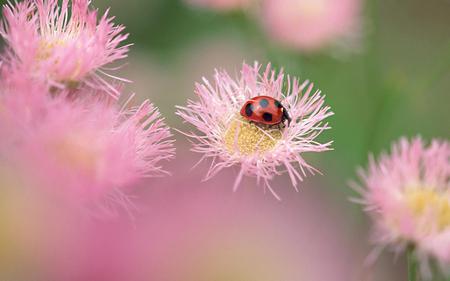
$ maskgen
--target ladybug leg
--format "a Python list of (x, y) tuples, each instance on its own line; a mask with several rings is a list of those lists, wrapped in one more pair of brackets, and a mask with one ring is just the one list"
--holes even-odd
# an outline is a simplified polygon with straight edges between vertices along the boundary
[(290, 122), (291, 124), (292, 119), (289, 115), (286, 109), (283, 106), (283, 111), (282, 122), (285, 123), (283, 122), (287, 120), (288, 121), (288, 125), (286, 126), (290, 126)]
[(289, 115), (285, 109), (283, 112), (283, 124), (287, 119), (288, 123), (288, 126), (290, 126), (292, 121), (292, 119)]

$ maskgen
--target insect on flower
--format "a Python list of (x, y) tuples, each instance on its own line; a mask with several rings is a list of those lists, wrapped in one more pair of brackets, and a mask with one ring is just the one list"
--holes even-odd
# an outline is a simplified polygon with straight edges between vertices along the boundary
[[(256, 178), (258, 183), (262, 183), (278, 198), (278, 196), (271, 187), (269, 182), (276, 176), (286, 172), (289, 176), (294, 187), (309, 173), (313, 174), (318, 171), (304, 160), (303, 152), (320, 152), (329, 150), (332, 142), (320, 143), (315, 139), (323, 131), (330, 127), (322, 121), (333, 114), (325, 103), (320, 91), (313, 91), (313, 85), (306, 81), (302, 83), (272, 69), (270, 64), (261, 72), (261, 65), (257, 63), (251, 66), (244, 63), (239, 79), (232, 79), (226, 71), (216, 71), (213, 84), (204, 77), (203, 82), (196, 85), (196, 91), (199, 101), (188, 101), (187, 107), (178, 107), (177, 114), (187, 122), (195, 126), (199, 132), (184, 133), (194, 140), (193, 151), (204, 154), (203, 159), (212, 158), (212, 164), (204, 180), (212, 178), (221, 170), (236, 165), (241, 167), (232, 189), (237, 189), (244, 175)], [(282, 126), (286, 120), (288, 126)]]

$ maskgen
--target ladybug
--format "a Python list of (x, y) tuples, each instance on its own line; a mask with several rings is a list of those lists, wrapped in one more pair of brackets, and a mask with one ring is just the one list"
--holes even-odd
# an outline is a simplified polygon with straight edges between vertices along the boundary
[(252, 98), (245, 103), (241, 109), (240, 114), (246, 119), (254, 122), (258, 124), (273, 125), (278, 125), (284, 123), (287, 119), (289, 125), (292, 120), (287, 111), (280, 101), (268, 96), (257, 96)]

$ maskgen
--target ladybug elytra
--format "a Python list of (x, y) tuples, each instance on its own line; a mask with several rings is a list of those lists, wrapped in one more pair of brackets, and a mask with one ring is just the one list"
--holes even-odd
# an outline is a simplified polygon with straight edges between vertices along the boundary
[(252, 121), (259, 124), (272, 125), (276, 125), (284, 123), (287, 119), (289, 127), (291, 119), (287, 111), (281, 103), (281, 102), (271, 97), (267, 96), (257, 96), (247, 101), (243, 106), (240, 113), (246, 120)]

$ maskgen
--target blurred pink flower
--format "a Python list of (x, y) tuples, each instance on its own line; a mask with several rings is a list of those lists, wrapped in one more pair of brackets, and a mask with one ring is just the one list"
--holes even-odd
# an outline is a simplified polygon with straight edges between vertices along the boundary
[(309, 52), (343, 42), (345, 44), (358, 37), (360, 21), (361, 0), (263, 0), (263, 17), (264, 24), (270, 36), (281, 43), (289, 47)]
[(34, 123), (23, 128), (21, 134), (13, 152), (13, 157), (23, 169), (31, 184), (49, 189), (51, 193), (60, 193), (76, 203), (83, 202), (96, 208), (107, 207), (122, 204), (125, 208), (127, 203), (123, 190), (144, 177), (159, 176), (166, 173), (160, 165), (161, 160), (169, 159), (173, 157), (174, 150), (172, 145), (171, 134), (157, 111), (149, 101), (145, 101), (138, 107), (128, 110), (119, 110), (114, 106), (101, 100), (89, 99), (81, 99), (70, 102), (64, 97), (50, 100), (45, 112)]
[(47, 82), (52, 86), (58, 88), (87, 86), (99, 89), (103, 89), (115, 97), (120, 94), (104, 77), (122, 79), (106, 73), (106, 65), (127, 56), (129, 45), (119, 46), (129, 35), (121, 34), (125, 27), (114, 25), (107, 12), (97, 21), (97, 11), (89, 9), (90, 0), (63, 0), (60, 7), (57, 0), (25, 0), (20, 2), (6, 4), (3, 8), (4, 19), (0, 31), (7, 45), (6, 53), (2, 57), (2, 74), (7, 77), (11, 72), (30, 73), (30, 77)]
[(184, 0), (188, 3), (194, 6), (196, 6), (203, 7), (220, 11), (228, 11), (246, 8), (246, 7), (250, 6), (251, 3), (255, 1), (256, 0)]
[[(201, 172), (187, 169), (193, 154), (187, 153), (169, 164), (178, 172), (175, 176), (156, 179), (155, 183), (159, 188), (146, 189), (139, 193), (143, 208), (138, 218), (132, 224), (128, 219), (94, 222), (82, 229), (78, 227), (71, 232), (70, 241), (60, 245), (52, 241), (47, 249), (57, 249), (52, 260), (45, 260), (46, 266), (51, 268), (56, 276), (48, 277), (44, 280), (63, 280), (82, 281), (91, 280), (126, 281), (158, 280), (173, 281), (227, 281), (231, 280), (260, 281), (286, 280), (331, 281), (367, 280), (362, 278), (354, 278), (361, 265), (359, 247), (354, 238), (359, 238), (355, 232), (348, 232), (351, 222), (331, 198), (320, 192), (320, 186), (310, 186), (304, 190), (304, 196), (287, 196), (282, 205), (261, 194), (259, 190), (248, 186), (237, 196), (230, 191), (229, 186), (234, 182), (229, 169), (209, 182), (201, 182)], [(282, 195), (288, 195), (290, 190), (284, 190)], [(281, 183), (288, 184), (285, 178)]]
[(409, 245), (413, 245), (417, 256), (421, 262), (422, 274), (429, 279), (430, 275), (428, 264), (430, 257), (436, 259), (443, 269), (448, 269), (450, 265), (450, 150), (450, 144), (445, 141), (433, 140), (427, 148), (419, 137), (409, 141), (403, 138), (392, 146), (392, 154), (382, 154), (377, 162), (371, 157), (367, 171), (360, 171), (363, 187), (354, 186), (363, 194), (362, 203), (366, 206), (366, 210), (374, 219), (374, 241), (380, 248), (391, 246), (398, 252), (404, 251)]
[[(177, 114), (197, 128), (198, 133), (185, 133), (194, 140), (193, 151), (204, 154), (202, 159), (213, 158), (211, 166), (205, 178), (210, 179), (223, 169), (235, 165), (240, 165), (240, 171), (234, 185), (236, 190), (244, 175), (255, 176), (259, 184), (262, 180), (265, 185), (276, 196), (269, 183), (275, 175), (280, 175), (283, 171), (278, 168), (284, 165), (294, 187), (306, 176), (306, 171), (313, 173), (317, 170), (308, 164), (302, 157), (303, 152), (320, 152), (329, 150), (331, 142), (321, 144), (314, 139), (323, 131), (329, 128), (323, 120), (333, 114), (328, 106), (324, 106), (324, 98), (319, 91), (313, 92), (313, 85), (307, 81), (301, 84), (297, 79), (291, 80), (289, 75), (286, 80), (282, 71), (277, 74), (269, 64), (261, 75), (258, 62), (252, 67), (244, 63), (241, 72), (241, 76), (237, 81), (233, 79), (224, 71), (216, 71), (213, 85), (205, 77), (202, 84), (196, 84), (196, 91), (199, 101), (188, 101), (187, 107), (178, 107)], [(272, 97), (280, 101), (288, 111), (292, 119), (291, 124), (282, 129), (275, 126), (267, 127), (259, 126), (242, 118), (239, 113), (244, 103), (249, 99), (260, 95), (264, 95)]]

